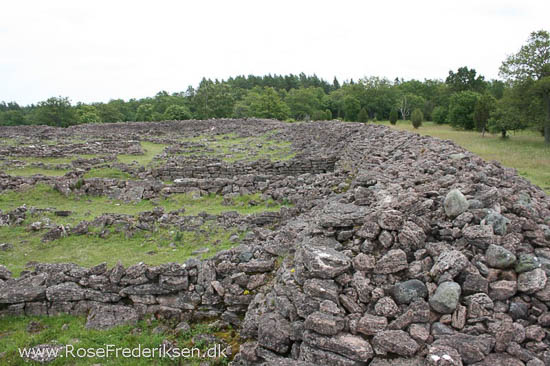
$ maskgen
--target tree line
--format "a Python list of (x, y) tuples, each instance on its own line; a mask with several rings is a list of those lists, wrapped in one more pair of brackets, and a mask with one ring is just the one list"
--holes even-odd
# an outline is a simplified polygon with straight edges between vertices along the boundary
[(127, 100), (115, 99), (105, 103), (78, 103), (73, 105), (67, 97), (53, 97), (36, 104), (21, 106), (15, 102), (0, 102), (0, 125), (44, 124), (63, 127), (83, 123), (100, 123), (126, 121), (147, 121), (250, 117), (279, 119), (288, 121), (337, 119), (358, 122), (385, 120), (395, 123), (398, 119), (411, 120), (416, 128), (425, 120), (442, 124), (449, 123), (455, 128), (500, 133), (505, 138), (510, 131), (532, 128), (540, 131), (550, 144), (550, 35), (546, 30), (531, 33), (526, 44), (516, 53), (506, 58), (500, 68), (501, 80), (487, 80), (474, 69), (466, 66), (450, 71), (445, 80), (410, 80), (367, 77), (357, 80), (348, 80), (341, 83), (335, 78), (331, 83), (314, 75), (292, 75), (238, 76), (223, 80), (202, 79), (197, 88), (190, 86), (184, 91), (171, 94), (163, 90), (152, 97)]

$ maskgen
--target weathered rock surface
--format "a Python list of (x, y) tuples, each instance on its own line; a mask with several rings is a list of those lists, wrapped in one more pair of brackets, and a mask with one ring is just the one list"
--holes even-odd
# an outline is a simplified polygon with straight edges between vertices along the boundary
[(86, 328), (95, 329), (107, 329), (119, 325), (132, 324), (136, 324), (139, 318), (138, 314), (133, 307), (117, 305), (102, 305), (93, 307), (87, 318)]

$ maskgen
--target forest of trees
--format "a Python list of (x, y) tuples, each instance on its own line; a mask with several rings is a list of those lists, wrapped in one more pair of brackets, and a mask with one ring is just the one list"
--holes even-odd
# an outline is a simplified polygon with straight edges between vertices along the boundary
[(546, 30), (531, 33), (527, 42), (518, 52), (504, 60), (500, 69), (501, 80), (487, 80), (474, 69), (466, 66), (450, 71), (445, 80), (410, 80), (369, 77), (341, 82), (335, 78), (331, 83), (314, 75), (294, 75), (238, 76), (223, 80), (212, 80), (204, 78), (196, 88), (189, 86), (184, 92), (170, 93), (162, 90), (153, 97), (126, 100), (114, 99), (106, 103), (74, 104), (66, 97), (52, 97), (35, 105), (21, 106), (14, 102), (0, 102), (0, 125), (44, 124), (63, 127), (83, 123), (99, 123), (125, 121), (149, 121), (243, 117), (273, 118), (286, 121), (339, 119), (347, 121), (366, 122), (373, 120), (390, 120), (393, 124), (398, 119), (410, 120), (413, 114), (418, 119), (450, 124), (456, 128), (500, 133), (504, 138), (509, 131), (531, 128), (540, 131), (550, 144), (550, 35)]

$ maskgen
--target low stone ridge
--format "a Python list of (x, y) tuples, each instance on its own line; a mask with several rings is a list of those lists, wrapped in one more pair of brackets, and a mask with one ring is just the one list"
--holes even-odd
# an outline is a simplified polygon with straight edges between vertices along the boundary
[[(327, 122), (288, 124), (270, 121), (240, 121), (232, 120), (167, 123), (107, 125), (102, 133), (117, 134), (126, 128), (137, 134), (165, 136), (180, 129), (197, 135), (212, 128), (225, 133), (231, 128), (259, 133), (276, 128), (298, 148), (337, 157), (332, 170), (287, 176), (267, 182), (254, 173), (249, 192), (258, 189), (274, 198), (285, 198), (300, 202), (300, 210), (273, 230), (258, 229), (249, 243), (218, 253), (212, 259), (154, 266), (143, 265), (83, 268), (72, 264), (39, 264), (16, 279), (0, 265), (0, 314), (23, 315), (70, 313), (88, 315), (88, 326), (102, 328), (116, 318), (131, 323), (148, 314), (181, 321), (218, 317), (236, 327), (245, 341), (232, 362), (236, 365), (368, 365), (373, 366), (550, 365), (550, 282), (550, 197), (513, 171), (495, 162), (487, 162), (449, 142), (373, 125)], [(184, 176), (172, 186), (226, 192), (244, 176), (216, 179)], [(18, 184), (33, 184), (47, 178), (18, 178), (2, 176), (2, 189)], [(86, 125), (68, 129), (70, 134), (76, 131), (98, 134), (97, 127)], [(16, 213), (1, 218), (8, 223), (18, 221)], [(51, 183), (66, 184), (67, 178), (49, 178)], [(56, 134), (58, 130), (44, 129), (44, 134)], [(11, 130), (24, 135), (25, 128)]]

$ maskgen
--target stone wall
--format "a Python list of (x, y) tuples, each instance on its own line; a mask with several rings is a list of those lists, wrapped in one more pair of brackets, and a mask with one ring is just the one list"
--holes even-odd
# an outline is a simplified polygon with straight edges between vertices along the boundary
[(326, 158), (314, 158), (292, 159), (287, 161), (273, 162), (266, 160), (262, 160), (251, 162), (239, 162), (232, 164), (219, 161), (201, 161), (186, 159), (172, 159), (167, 164), (160, 168), (152, 169), (151, 176), (165, 181), (186, 178), (214, 179), (219, 178), (232, 178), (237, 176), (250, 175), (271, 175), (294, 176), (305, 174), (318, 174), (334, 171), (336, 161), (339, 160), (335, 157), (328, 157)]
[(79, 315), (88, 315), (88, 326), (101, 328), (110, 325), (104, 321), (113, 321), (108, 314), (120, 313), (121, 319), (137, 319), (149, 314), (168, 319), (187, 320), (216, 317), (220, 316), (229, 323), (237, 325), (252, 299), (254, 291), (268, 281), (270, 274), (276, 267), (276, 256), (242, 244), (239, 248), (218, 253), (213, 260), (200, 261), (192, 258), (183, 264), (171, 263), (157, 266), (135, 265), (125, 268), (119, 264), (109, 269), (104, 263), (91, 268), (85, 268), (72, 264), (37, 264), (34, 270), (23, 272), (19, 278), (12, 278), (10, 272), (0, 265), (0, 315), (53, 315), (64, 313)]

